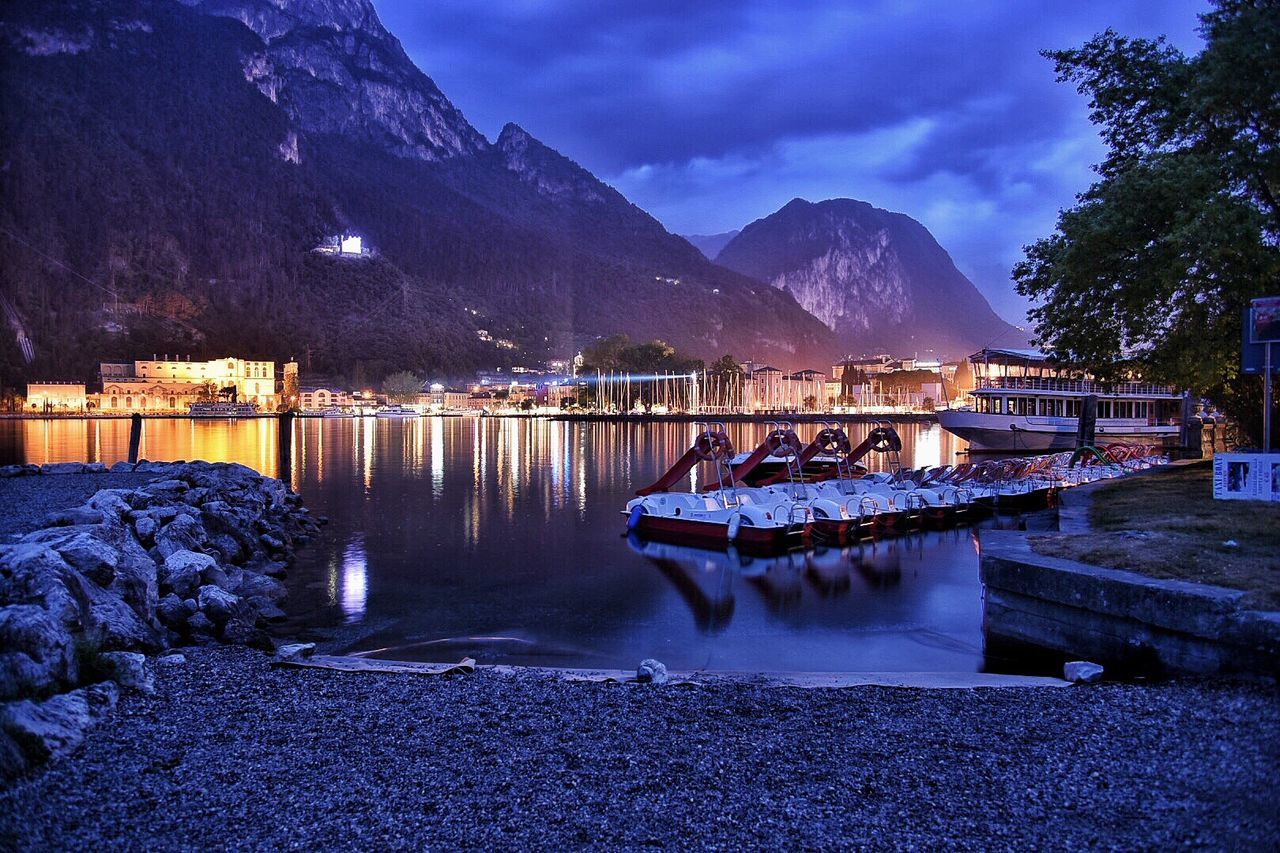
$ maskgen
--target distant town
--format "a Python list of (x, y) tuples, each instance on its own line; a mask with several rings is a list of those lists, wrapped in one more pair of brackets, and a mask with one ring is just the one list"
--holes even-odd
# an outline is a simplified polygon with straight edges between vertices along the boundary
[(547, 415), (574, 411), (617, 414), (926, 413), (966, 402), (974, 380), (966, 362), (943, 362), (884, 354), (844, 359), (826, 371), (811, 369), (787, 372), (768, 364), (722, 358), (708, 369), (683, 373), (603, 372), (585, 369), (581, 352), (573, 358), (549, 361), (539, 369), (522, 368), (482, 370), (466, 381), (421, 378), (408, 371), (392, 374), (376, 387), (353, 388), (341, 383), (307, 380), (294, 360), (278, 364), (232, 356), (205, 361), (165, 354), (143, 360), (101, 363), (96, 381), (48, 381), (28, 383), (26, 397), (12, 401), (9, 411), (32, 416), (186, 415), (209, 407), (234, 406), (239, 414), (292, 411), (303, 415), (372, 414), (389, 407), (419, 414)]

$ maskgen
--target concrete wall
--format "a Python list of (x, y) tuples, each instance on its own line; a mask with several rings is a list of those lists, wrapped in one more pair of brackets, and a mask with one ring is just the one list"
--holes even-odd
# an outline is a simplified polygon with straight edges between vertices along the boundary
[(1244, 592), (1201, 584), (1159, 579), (1035, 554), (1024, 532), (983, 530), (981, 534), (980, 573), (984, 588), (984, 634), (993, 639), (1023, 642), (1109, 665), (1149, 672), (1209, 674), (1243, 672), (1280, 675), (1280, 612), (1247, 610), (1241, 604)]

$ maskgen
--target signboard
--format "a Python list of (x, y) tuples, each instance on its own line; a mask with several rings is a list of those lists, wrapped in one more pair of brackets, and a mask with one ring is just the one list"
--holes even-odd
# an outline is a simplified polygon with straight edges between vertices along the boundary
[(1220, 453), (1214, 456), (1214, 474), (1213, 478), (1214, 498), (1225, 500), (1249, 500), (1268, 501), (1280, 503), (1280, 453)]
[(1255, 343), (1280, 342), (1280, 296), (1253, 299), (1251, 303), (1252, 319), (1249, 330), (1250, 342)]
[[(1241, 364), (1242, 374), (1257, 375), (1265, 373), (1266, 349), (1270, 343), (1272, 350), (1271, 368), (1273, 372), (1280, 372), (1280, 341), (1275, 343), (1255, 341), (1254, 336), (1258, 331), (1269, 334), (1272, 327), (1269, 322), (1260, 330), (1255, 329), (1255, 311), (1251, 308), (1244, 308), (1242, 316), (1242, 355)], [(1270, 299), (1274, 301), (1280, 301), (1280, 297)]]

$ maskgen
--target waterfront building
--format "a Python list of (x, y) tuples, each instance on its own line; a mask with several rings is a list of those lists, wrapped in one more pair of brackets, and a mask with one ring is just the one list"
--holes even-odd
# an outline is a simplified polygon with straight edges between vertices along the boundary
[(336, 408), (343, 409), (350, 409), (353, 403), (351, 393), (343, 389), (328, 387), (305, 387), (300, 390), (299, 397), (299, 406), (301, 411), (308, 412), (322, 411)]
[(38, 382), (28, 384), (26, 398), (26, 410), (43, 413), (59, 413), (84, 412), (88, 406), (88, 400), (85, 383), (65, 382)]
[(191, 404), (200, 401), (210, 393), (235, 398), (235, 402), (256, 404), (260, 410), (273, 410), (278, 402), (274, 362), (239, 359), (232, 357), (199, 362), (166, 357), (149, 360), (104, 363), (100, 365), (102, 392), (90, 397), (91, 407), (104, 412), (186, 412)]

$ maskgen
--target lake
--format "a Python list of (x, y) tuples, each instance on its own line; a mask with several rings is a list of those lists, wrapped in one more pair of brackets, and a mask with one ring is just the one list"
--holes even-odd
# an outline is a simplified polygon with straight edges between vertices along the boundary
[[(331, 520), (321, 537), (303, 549), (289, 579), (289, 608), (298, 626), (338, 630), (348, 650), (392, 658), (443, 661), (470, 655), (483, 662), (631, 669), (642, 658), (657, 657), (673, 669), (857, 671), (976, 671), (994, 665), (984, 660), (976, 531), (964, 527), (764, 560), (627, 539), (621, 509), (634, 490), (656, 479), (690, 444), (694, 425), (445, 417), (396, 420), (370, 418), (297, 420), (290, 481), (313, 511)], [(237, 421), (147, 420), (141, 456), (148, 459), (235, 461), (276, 476), (276, 420), (264, 418)], [(127, 456), (129, 422), (122, 420), (0, 420), (0, 462), (119, 461)], [(904, 424), (902, 463), (911, 466), (952, 463), (965, 444), (933, 424)], [(763, 424), (730, 424), (729, 432), (739, 450), (753, 447), (766, 433)], [(871, 427), (848, 425), (855, 442)], [(874, 454), (869, 467), (883, 470), (886, 459)], [(806, 441), (818, 425), (796, 427)]]

